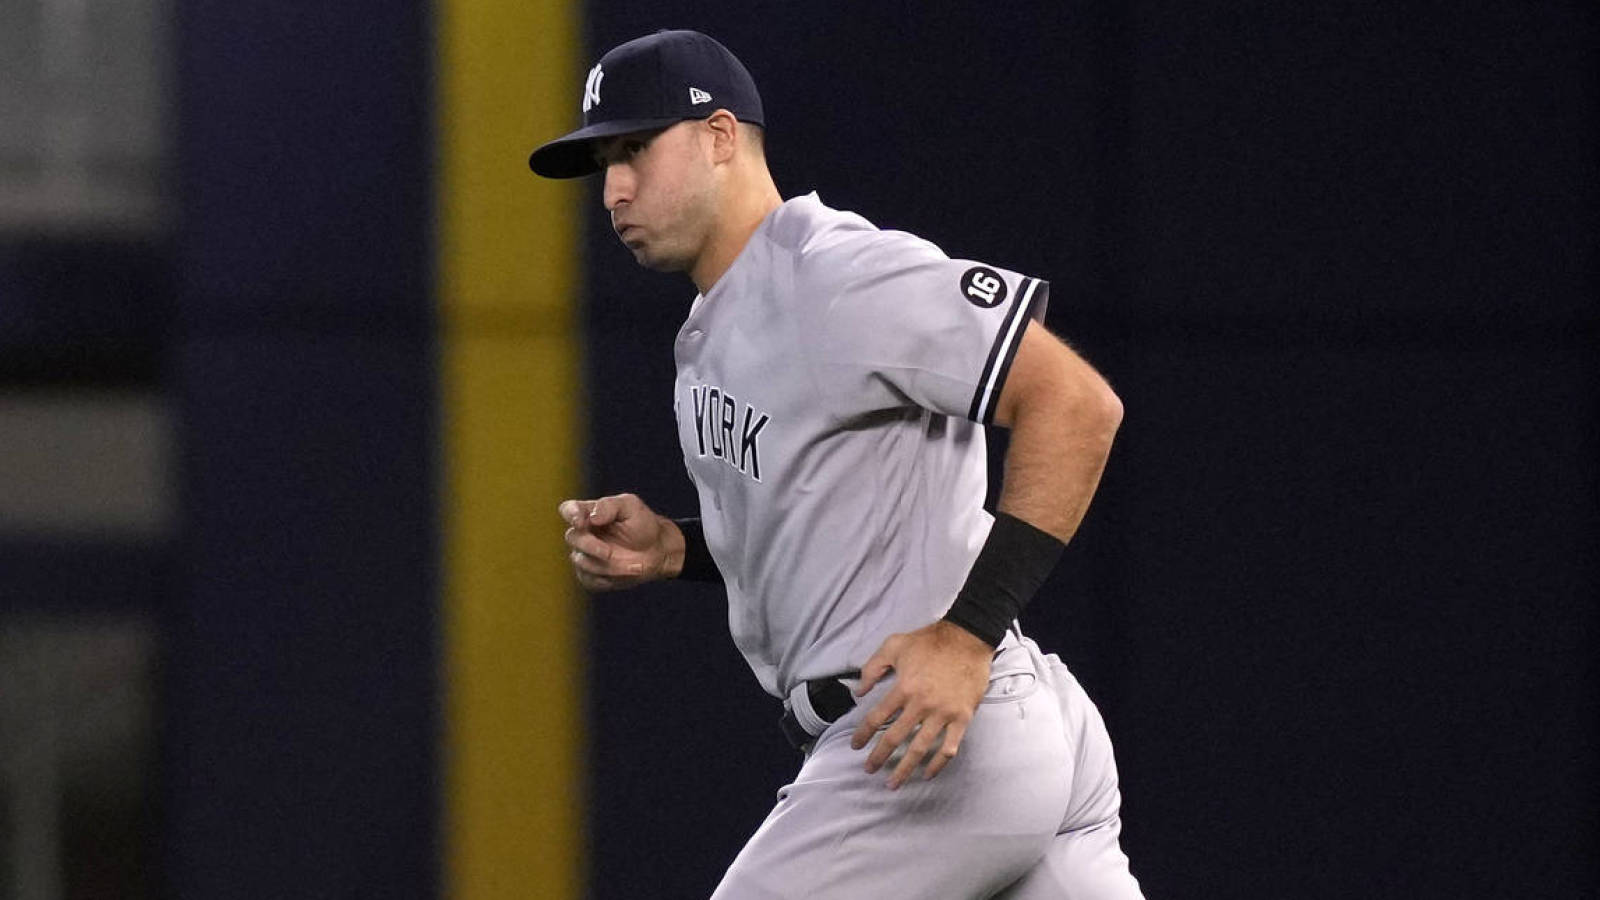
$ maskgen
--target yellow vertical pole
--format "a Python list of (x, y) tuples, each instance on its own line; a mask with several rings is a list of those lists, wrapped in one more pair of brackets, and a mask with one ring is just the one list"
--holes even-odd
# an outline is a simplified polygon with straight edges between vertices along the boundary
[(582, 888), (582, 621), (577, 591), (567, 568), (554, 506), (577, 490), (581, 441), (578, 319), (574, 310), (578, 266), (575, 186), (538, 179), (526, 167), (527, 154), (538, 141), (573, 127), (580, 92), (578, 6), (567, 0), (439, 0), (436, 10), (437, 234), (441, 435), (443, 768), (445, 783), (442, 831), (444, 894), (457, 900), (500, 898), (577, 898)]

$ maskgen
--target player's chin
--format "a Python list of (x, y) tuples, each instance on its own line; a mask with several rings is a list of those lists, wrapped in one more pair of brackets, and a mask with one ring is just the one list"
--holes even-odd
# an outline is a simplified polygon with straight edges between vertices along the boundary
[(643, 244), (629, 245), (629, 248), (636, 260), (641, 266), (656, 271), (670, 273), (681, 272), (687, 270), (689, 266), (687, 261), (677, 256), (660, 252)]

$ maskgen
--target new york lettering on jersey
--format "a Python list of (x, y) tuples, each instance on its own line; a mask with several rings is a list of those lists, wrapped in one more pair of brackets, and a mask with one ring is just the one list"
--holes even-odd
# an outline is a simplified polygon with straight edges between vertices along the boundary
[(741, 403), (719, 386), (703, 384), (690, 387), (690, 397), (695, 423), (698, 456), (716, 458), (756, 481), (761, 481), (759, 442), (761, 433), (770, 421), (770, 416), (748, 403)]

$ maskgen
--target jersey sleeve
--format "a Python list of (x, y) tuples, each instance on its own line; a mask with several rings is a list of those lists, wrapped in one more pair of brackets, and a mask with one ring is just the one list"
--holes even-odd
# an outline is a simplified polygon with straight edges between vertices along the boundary
[(1049, 283), (996, 266), (949, 257), (932, 244), (901, 232), (880, 232), (834, 261), (839, 273), (817, 312), (821, 342), (817, 354), (822, 391), (860, 411), (912, 405), (990, 425), (995, 407), (1028, 320), (1043, 319), (1049, 296)]

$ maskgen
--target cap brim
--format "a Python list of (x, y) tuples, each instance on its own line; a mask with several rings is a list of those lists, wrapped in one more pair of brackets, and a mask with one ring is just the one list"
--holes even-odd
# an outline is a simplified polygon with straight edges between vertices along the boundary
[(679, 117), (619, 120), (596, 123), (546, 143), (533, 151), (529, 158), (529, 167), (540, 176), (558, 179), (580, 177), (600, 172), (601, 167), (594, 157), (591, 145), (595, 140), (625, 134), (662, 128), (680, 121)]

